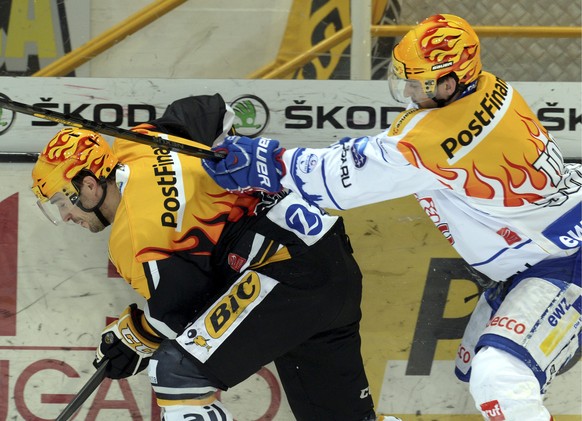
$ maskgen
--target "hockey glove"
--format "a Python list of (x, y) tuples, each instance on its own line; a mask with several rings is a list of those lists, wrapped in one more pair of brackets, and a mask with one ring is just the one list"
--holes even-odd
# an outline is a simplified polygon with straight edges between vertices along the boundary
[(282, 190), (280, 179), (285, 175), (285, 167), (281, 157), (285, 149), (279, 146), (279, 141), (265, 138), (253, 138), (234, 136), (225, 137), (225, 141), (212, 150), (225, 153), (227, 157), (218, 161), (203, 159), (203, 165), (207, 173), (223, 188), (232, 192), (244, 192), (250, 190), (258, 190), (270, 193), (275, 193)]
[(106, 373), (107, 377), (114, 379), (120, 379), (135, 375), (147, 367), (149, 359), (160, 344), (162, 339), (146, 331), (143, 324), (143, 312), (135, 303), (127, 307), (117, 320), (106, 327), (102, 334), (101, 344), (97, 347), (95, 360), (93, 364), (97, 369), (104, 361), (109, 360), (109, 366)]

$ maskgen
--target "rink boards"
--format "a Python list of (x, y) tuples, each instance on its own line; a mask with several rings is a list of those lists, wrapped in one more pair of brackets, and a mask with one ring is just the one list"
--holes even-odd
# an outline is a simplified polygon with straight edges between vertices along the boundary
[[(115, 317), (130, 303), (141, 301), (115, 273), (107, 262), (107, 234), (90, 234), (76, 227), (52, 227), (41, 215), (29, 190), (31, 163), (0, 164), (0, 257), (3, 269), (0, 274), (0, 419), (53, 420), (91, 374), (94, 348), (108, 318)], [(433, 226), (414, 199), (409, 197), (340, 213), (344, 217), (364, 279), (362, 350), (373, 396), (379, 412), (398, 414), (405, 420), (480, 421), (466, 387), (453, 376), (453, 361), (462, 331), (475, 304), (477, 287), (469, 274), (464, 271), (455, 252)], [(308, 145), (322, 146), (344, 135), (378, 132), (383, 119), (393, 118), (378, 85), (372, 94), (363, 84), (342, 82), (341, 89), (333, 84), (319, 91), (313, 83), (299, 83), (293, 91), (287, 83), (239, 81), (188, 81), (186, 89), (175, 81), (149, 81), (150, 90), (145, 89), (146, 80), (75, 81), (76, 86), (66, 79), (45, 80), (42, 87), (37, 80), (4, 78), (1, 91), (22, 102), (52, 104), (56, 111), (77, 110), (86, 118), (96, 117), (127, 128), (130, 117), (136, 120), (150, 116), (152, 106), (160, 114), (165, 103), (187, 94), (221, 92), (227, 101), (246, 95), (249, 101), (260, 97), (269, 111), (268, 119), (257, 101), (255, 123), (245, 129), (249, 130), (267, 120), (263, 136), (280, 137), (287, 146)], [(104, 382), (83, 408), (76, 420), (159, 420), (146, 375), (126, 380)], [(293, 421), (273, 366), (268, 366), (242, 384), (220, 396), (240, 421), (268, 420)], [(559, 421), (581, 420), (581, 363), (577, 361), (554, 381), (546, 403)], [(59, 128), (19, 115), (0, 136), (0, 151), (37, 152)], [(562, 138), (580, 139), (580, 124), (565, 125)], [(570, 104), (558, 97), (559, 105), (580, 115), (580, 104)]]

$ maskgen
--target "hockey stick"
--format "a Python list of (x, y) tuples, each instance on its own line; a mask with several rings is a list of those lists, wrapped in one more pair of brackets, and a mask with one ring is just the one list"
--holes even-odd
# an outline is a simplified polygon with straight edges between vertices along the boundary
[(0, 108), (2, 108), (59, 123), (65, 125), (85, 129), (120, 138), (152, 146), (158, 146), (182, 153), (202, 158), (217, 160), (224, 158), (224, 154), (200, 148), (190, 144), (173, 140), (166, 139), (156, 136), (151, 136), (141, 133), (84, 119), (74, 115), (61, 113), (39, 107), (10, 100), (6, 95), (0, 93)]
[(106, 369), (109, 363), (108, 361), (104, 361), (83, 387), (81, 389), (70, 402), (56, 419), (56, 421), (68, 421), (76, 412), (91, 395), (95, 390), (99, 386), (106, 376)]

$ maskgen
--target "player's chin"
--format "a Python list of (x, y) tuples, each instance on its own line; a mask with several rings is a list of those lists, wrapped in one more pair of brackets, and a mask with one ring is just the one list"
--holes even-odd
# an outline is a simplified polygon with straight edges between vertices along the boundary
[(426, 109), (427, 108), (435, 108), (437, 107), (437, 103), (433, 100), (429, 98), (422, 98), (424, 99), (412, 101), (420, 108)]
[(85, 227), (87, 228), (93, 233), (97, 233), (102, 231), (106, 228), (101, 224), (92, 224)]

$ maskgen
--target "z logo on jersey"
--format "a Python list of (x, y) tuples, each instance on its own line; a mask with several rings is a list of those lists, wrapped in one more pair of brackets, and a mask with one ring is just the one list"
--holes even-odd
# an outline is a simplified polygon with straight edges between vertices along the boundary
[(320, 215), (309, 211), (305, 206), (295, 204), (288, 207), (285, 218), (289, 227), (298, 232), (304, 235), (317, 235), (323, 230), (323, 223)]

